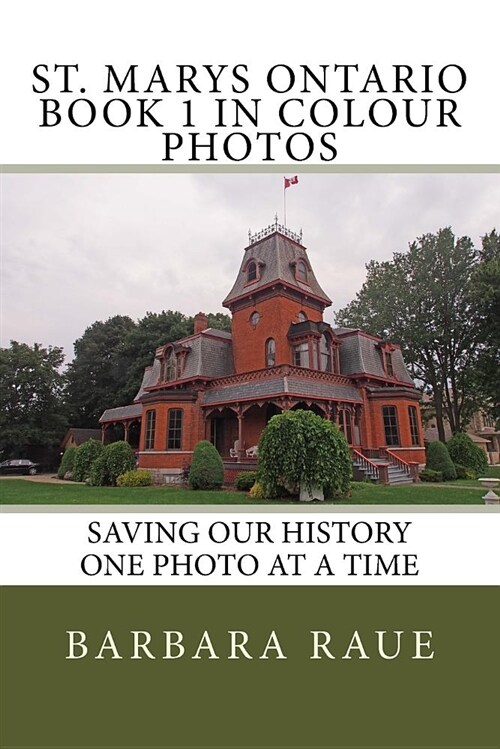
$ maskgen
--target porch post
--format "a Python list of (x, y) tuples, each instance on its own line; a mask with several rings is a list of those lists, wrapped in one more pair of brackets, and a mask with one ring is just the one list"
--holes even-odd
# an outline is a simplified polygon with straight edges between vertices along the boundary
[(130, 422), (126, 421), (128, 422), (124, 422), (124, 441), (128, 443), (129, 441), (129, 432)]
[(238, 454), (237, 461), (240, 462), (244, 459), (245, 455), (244, 443), (243, 438), (243, 427), (244, 415), (242, 411), (241, 407), (239, 407), (237, 412), (238, 426)]

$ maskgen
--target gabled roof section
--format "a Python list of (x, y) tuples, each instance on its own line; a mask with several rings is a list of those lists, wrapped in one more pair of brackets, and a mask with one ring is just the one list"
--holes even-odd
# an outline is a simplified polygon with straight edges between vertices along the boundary
[[(295, 234), (276, 222), (266, 229), (250, 238), (251, 242), (246, 248), (239, 272), (233, 287), (223, 302), (223, 306), (230, 307), (233, 302), (237, 300), (280, 281), (302, 293), (306, 294), (319, 300), (326, 306), (330, 306), (332, 302), (320, 286), (315, 276), (309, 261), (306, 248), (301, 244), (301, 236)], [(298, 261), (304, 261), (306, 268), (307, 281), (299, 279), (296, 270)], [(249, 282), (247, 270), (252, 260), (256, 263), (258, 269), (255, 280)]]

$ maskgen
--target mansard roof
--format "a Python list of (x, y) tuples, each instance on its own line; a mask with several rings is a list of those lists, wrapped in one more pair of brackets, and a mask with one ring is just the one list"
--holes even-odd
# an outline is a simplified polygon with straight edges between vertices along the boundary
[(393, 380), (413, 386), (413, 381), (404, 363), (401, 350), (398, 346), (392, 346), (392, 361), (394, 377), (389, 379), (384, 369), (380, 348), (383, 341), (356, 329), (344, 328), (338, 328), (333, 330), (340, 341), (340, 369), (342, 374), (346, 376), (361, 375), (368, 375)]
[(152, 366), (146, 368), (140, 388), (133, 401), (139, 401), (149, 388), (162, 384), (160, 379), (161, 369), (161, 353), (172, 346), (174, 351), (179, 350), (187, 351), (182, 376), (177, 380), (168, 381), (168, 386), (174, 386), (178, 381), (195, 378), (217, 378), (233, 374), (234, 370), (232, 350), (232, 337), (230, 332), (209, 328), (201, 332), (164, 346), (157, 350), (157, 355)]
[(182, 378), (205, 377), (215, 378), (232, 374), (234, 370), (233, 363), (231, 334), (224, 331), (216, 331), (212, 329), (208, 329), (183, 342), (191, 348), (187, 355)]
[[(302, 245), (300, 236), (276, 223), (251, 238), (251, 243), (245, 249), (242, 263), (233, 287), (223, 302), (224, 306), (231, 307), (234, 302), (280, 281), (293, 289), (318, 300), (325, 306), (330, 306), (332, 302), (320, 286), (315, 276), (308, 257), (306, 248)], [(257, 263), (259, 270), (257, 277), (254, 281), (248, 282), (247, 268), (252, 259)], [(304, 260), (307, 270), (307, 282), (299, 279), (295, 271), (298, 260)]]

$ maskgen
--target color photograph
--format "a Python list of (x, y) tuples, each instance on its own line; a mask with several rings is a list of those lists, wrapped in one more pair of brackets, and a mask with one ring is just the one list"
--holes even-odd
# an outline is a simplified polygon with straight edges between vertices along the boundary
[(4, 503), (260, 504), (297, 501), (374, 504), (482, 504), (485, 484), (491, 490), (499, 477), (498, 283), (500, 179), (497, 174), (317, 174), (304, 172), (286, 174), (7, 174), (3, 176), (2, 392), (1, 475), (6, 475)]

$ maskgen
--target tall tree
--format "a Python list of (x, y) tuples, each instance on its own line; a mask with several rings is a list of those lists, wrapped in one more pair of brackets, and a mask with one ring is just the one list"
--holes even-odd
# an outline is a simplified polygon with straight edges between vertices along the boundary
[[(119, 392), (120, 400), (125, 403), (130, 403), (139, 389), (145, 368), (153, 362), (156, 349), (164, 344), (184, 338), (192, 334), (194, 329), (194, 318), (186, 316), (177, 311), (168, 310), (160, 313), (147, 312), (145, 316), (139, 320), (136, 326), (128, 332), (117, 352), (121, 368), (127, 372), (126, 382)], [(208, 326), (227, 331), (231, 331), (231, 318), (225, 313), (207, 313)]]
[(57, 443), (63, 436), (67, 423), (62, 400), (63, 376), (60, 371), (64, 358), (63, 349), (56, 347), (44, 347), (36, 342), (33, 346), (11, 340), (10, 348), (0, 349), (0, 449), (5, 457), (29, 445), (39, 445), (48, 446)]
[(483, 321), (482, 328), (483, 336), (477, 368), (477, 385), (484, 398), (484, 403), (496, 418), (500, 418), (500, 235), (494, 230), (482, 237), (481, 261), (474, 274), (472, 281), (472, 287), (474, 300)]
[(117, 355), (121, 371), (126, 374), (118, 392), (119, 398), (122, 403), (130, 403), (136, 394), (140, 386), (145, 368), (153, 363), (156, 348), (166, 343), (180, 339), (193, 333), (193, 319), (179, 312), (170, 310), (159, 313), (148, 312), (127, 334), (123, 339), (117, 351)]
[(74, 344), (75, 358), (69, 365), (67, 371), (67, 387), (66, 394), (71, 426), (82, 427), (96, 427), (104, 409), (124, 404), (119, 395), (127, 380), (127, 371), (123, 367), (119, 352), (128, 333), (137, 326), (129, 316), (115, 316), (105, 321), (98, 321), (92, 324)]
[(453, 432), (463, 430), (477, 406), (477, 393), (474, 387), (474, 374), (479, 352), (478, 348), (481, 337), (481, 316), (471, 294), (471, 279), (480, 257), (469, 237), (456, 238), (450, 228), (439, 229), (438, 234), (426, 234), (410, 244), (407, 253), (395, 253), (392, 261), (381, 262), (371, 261), (367, 266), (367, 278), (356, 299), (336, 314), (337, 323), (350, 327), (358, 327), (376, 335), (393, 340), (401, 345), (405, 359), (413, 377), (421, 381), (434, 402), (439, 439), (444, 440), (444, 418), (447, 418)]

